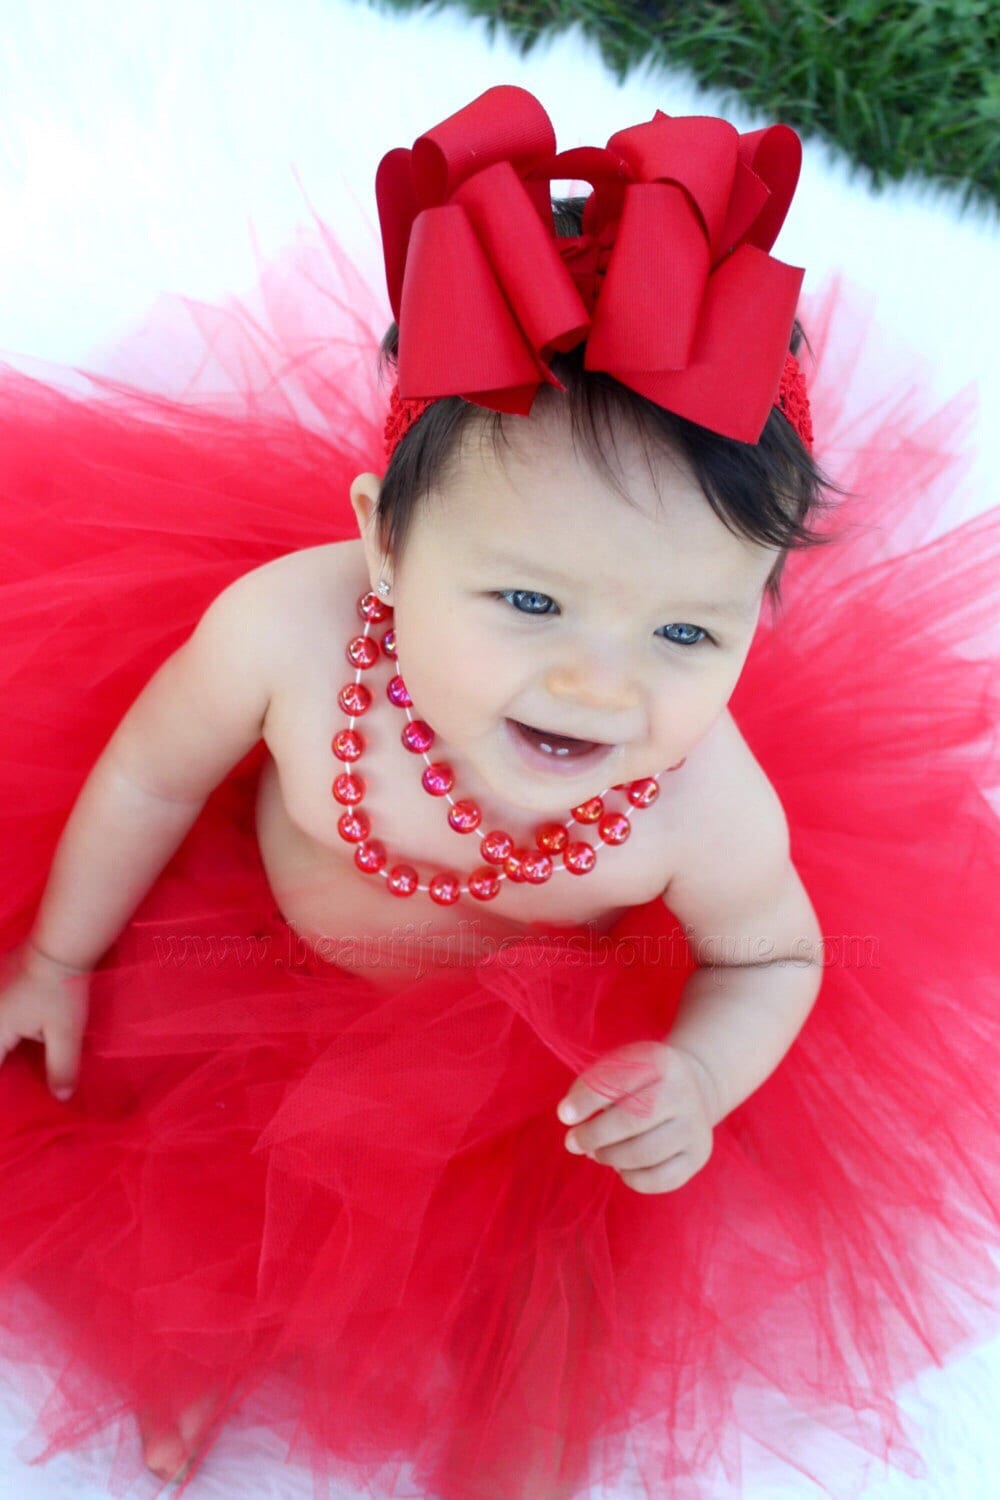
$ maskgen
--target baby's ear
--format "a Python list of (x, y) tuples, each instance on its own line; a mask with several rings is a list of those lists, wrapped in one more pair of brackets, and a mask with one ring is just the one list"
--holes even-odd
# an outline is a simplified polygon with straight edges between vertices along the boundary
[(356, 476), (350, 488), (350, 500), (359, 524), (359, 529), (363, 538), (373, 530), (372, 521), (377, 509), (381, 486), (381, 478), (370, 472)]
[(372, 585), (384, 572), (384, 559), (378, 538), (376, 518), (381, 486), (381, 479), (373, 473), (365, 473), (356, 477), (350, 488), (350, 499), (357, 521)]

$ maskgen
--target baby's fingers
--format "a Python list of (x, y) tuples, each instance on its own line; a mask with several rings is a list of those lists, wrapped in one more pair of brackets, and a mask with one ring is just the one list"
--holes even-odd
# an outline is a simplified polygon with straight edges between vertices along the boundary
[(86, 1006), (67, 995), (65, 1005), (45, 1020), (42, 1035), (45, 1047), (47, 1081), (50, 1089), (57, 1100), (66, 1101), (75, 1090), (78, 1077), (86, 1019)]
[(664, 1045), (648, 1039), (624, 1045), (598, 1059), (576, 1079), (556, 1110), (562, 1123), (573, 1124), (588, 1118), (597, 1110), (605, 1110), (609, 1103), (618, 1105), (621, 1112), (631, 1117), (631, 1131), (641, 1128), (653, 1113), (658, 1089), (663, 1080), (667, 1049)]

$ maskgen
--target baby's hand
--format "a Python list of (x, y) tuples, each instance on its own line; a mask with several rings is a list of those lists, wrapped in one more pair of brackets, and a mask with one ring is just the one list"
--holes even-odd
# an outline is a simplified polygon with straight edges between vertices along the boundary
[(703, 1064), (690, 1053), (666, 1043), (643, 1041), (625, 1045), (595, 1062), (573, 1084), (556, 1111), (563, 1123), (586, 1120), (566, 1135), (566, 1148), (617, 1170), (627, 1186), (641, 1193), (661, 1193), (681, 1187), (709, 1161), (713, 1142), (714, 1092), (711, 1079)]
[(26, 942), (8, 956), (0, 976), (0, 1064), (22, 1039), (39, 1041), (44, 1044), (48, 1085), (53, 1095), (61, 1100), (68, 1098), (76, 1086), (89, 1007), (90, 972), (70, 973), (50, 962)]

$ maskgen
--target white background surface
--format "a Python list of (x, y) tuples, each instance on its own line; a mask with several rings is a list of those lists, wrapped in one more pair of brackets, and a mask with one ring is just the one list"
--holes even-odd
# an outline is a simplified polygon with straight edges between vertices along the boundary
[[(336, 0), (63, 0), (0, 1), (0, 357), (19, 364), (36, 358), (100, 368), (101, 352), (138, 324), (163, 290), (209, 299), (252, 287), (256, 274), (254, 242), (264, 258), (276, 253), (314, 207), (384, 295), (372, 183), (378, 158), (497, 82), (520, 83), (539, 95), (554, 121), (559, 149), (596, 140), (654, 113), (723, 113), (743, 130), (770, 123), (700, 91), (683, 75), (638, 71), (620, 87), (578, 32), (538, 45), (527, 59), (457, 11), (399, 17)], [(816, 292), (836, 273), (868, 298), (884, 333), (886, 382), (914, 373), (942, 401), (974, 382), (981, 400), (960, 500), (962, 515), (993, 505), (1000, 444), (996, 285), (1000, 268), (994, 224), (983, 211), (958, 216), (957, 196), (908, 184), (877, 197), (828, 150), (807, 140), (803, 179), (774, 253), (807, 269), (806, 291)], [(871, 1500), (982, 1500), (999, 1493), (1000, 1453), (994, 1413), (1000, 1386), (1000, 1346), (993, 1345), (926, 1377), (904, 1400), (931, 1475), (920, 1481), (872, 1472)], [(0, 1485), (19, 1500), (100, 1496), (101, 1461), (62, 1458), (40, 1469), (26, 1466), (27, 1410), (18, 1372), (7, 1370), (0, 1391)], [(256, 1443), (221, 1441), (190, 1492), (193, 1499), (311, 1495), (309, 1483), (271, 1461), (275, 1445), (262, 1434)], [(769, 1478), (766, 1452), (748, 1453), (744, 1494), (751, 1500), (820, 1495), (807, 1480)]]

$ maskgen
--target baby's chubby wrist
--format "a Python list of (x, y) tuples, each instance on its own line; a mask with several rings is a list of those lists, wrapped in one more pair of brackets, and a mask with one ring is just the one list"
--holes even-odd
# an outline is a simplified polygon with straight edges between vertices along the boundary
[(703, 1099), (710, 1124), (713, 1129), (718, 1125), (723, 1117), (723, 1113), (716, 1081), (706, 1063), (687, 1046), (678, 1046), (668, 1040), (668, 1044), (676, 1051), (681, 1053), (692, 1063), (698, 1086)]
[(71, 965), (47, 953), (29, 935), (23, 944), (21, 958), (22, 971), (31, 977), (46, 979), (53, 978), (71, 980), (87, 976), (92, 972), (92, 968)]

